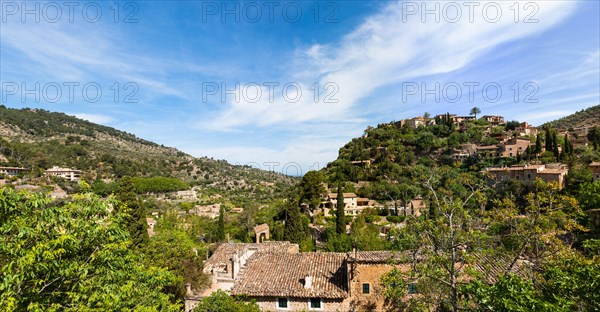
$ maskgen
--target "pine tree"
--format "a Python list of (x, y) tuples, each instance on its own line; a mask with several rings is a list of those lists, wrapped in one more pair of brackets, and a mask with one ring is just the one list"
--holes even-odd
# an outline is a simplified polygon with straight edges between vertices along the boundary
[(141, 247), (147, 244), (149, 240), (147, 229), (146, 214), (146, 209), (135, 193), (135, 185), (131, 177), (123, 177), (119, 182), (119, 189), (116, 197), (121, 203), (120, 210), (128, 215), (126, 220), (127, 227), (131, 237), (133, 247)]
[(342, 185), (341, 187), (341, 183), (339, 184), (338, 185), (337, 202), (336, 217), (336, 231), (338, 234), (342, 234), (346, 232), (345, 215), (345, 206)]
[(216, 239), (219, 241), (224, 241), (225, 239), (225, 224), (224, 219), (225, 211), (223, 206), (220, 207), (220, 208), (218, 221), (216, 235)]

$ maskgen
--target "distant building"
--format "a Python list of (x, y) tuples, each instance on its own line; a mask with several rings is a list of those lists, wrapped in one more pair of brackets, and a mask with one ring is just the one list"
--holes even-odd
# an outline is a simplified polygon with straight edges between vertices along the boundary
[(517, 132), (519, 136), (536, 136), (538, 133), (538, 128), (531, 126), (526, 122), (524, 122), (519, 125), (520, 126), (515, 128), (515, 132)]
[(533, 145), (529, 139), (519, 138), (512, 138), (505, 142), (500, 144), (499, 149), (500, 147), (499, 157), (515, 157), (518, 155), (525, 155), (528, 146)]
[(487, 168), (483, 171), (493, 178), (498, 181), (504, 181), (513, 180), (520, 181), (530, 186), (538, 178), (547, 183), (557, 183), (560, 188), (564, 187), (564, 179), (568, 172), (566, 165), (562, 165), (549, 166), (543, 165), (520, 165), (509, 167)]
[(31, 170), (25, 168), (19, 167), (0, 167), (0, 174), (4, 174), (10, 176), (15, 176), (19, 174), (25, 173)]
[[(360, 198), (354, 193), (344, 193), (344, 210), (346, 215), (350, 215), (355, 216), (359, 214), (366, 208), (372, 208), (377, 206), (376, 202), (367, 198)], [(320, 206), (326, 216), (330, 214), (331, 209), (337, 209), (337, 193), (329, 193), (326, 197), (322, 202)]]
[(199, 216), (204, 216), (209, 218), (214, 219), (218, 217), (220, 212), (221, 204), (217, 203), (218, 204), (204, 205), (198, 205), (189, 211), (190, 214), (195, 214)]
[(193, 201), (198, 199), (198, 198), (194, 189), (189, 189), (191, 190), (185, 190), (177, 191), (176, 190), (175, 195), (178, 199), (185, 200), (189, 200)]
[(477, 149), (477, 153), (480, 157), (485, 158), (494, 158), (499, 156), (499, 147), (496, 145), (492, 145), (488, 146), (478, 146)]
[(505, 125), (505, 120), (503, 116), (496, 116), (490, 115), (486, 115), (482, 117), (479, 119), (487, 121), (489, 123), (493, 126)]
[(45, 176), (50, 177), (58, 177), (72, 181), (76, 181), (80, 180), (82, 172), (82, 171), (74, 169), (67, 168), (63, 168), (56, 166), (53, 167), (45, 171)]
[(254, 228), (256, 243), (261, 243), (270, 239), (270, 229), (268, 225), (269, 224), (264, 223), (259, 225), (258, 225)]
[(460, 149), (455, 149), (453, 154), (451, 155), (452, 159), (457, 160), (463, 160), (473, 155), (477, 152), (477, 145), (470, 143), (464, 143), (466, 144), (461, 144)]
[(589, 165), (589, 168), (592, 170), (593, 174), (594, 181), (596, 181), (600, 180), (600, 162), (594, 162)]

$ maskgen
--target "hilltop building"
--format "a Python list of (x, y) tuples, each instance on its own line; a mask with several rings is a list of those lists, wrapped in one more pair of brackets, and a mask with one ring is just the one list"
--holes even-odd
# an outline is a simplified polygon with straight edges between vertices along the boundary
[(54, 177), (58, 177), (71, 181), (76, 181), (80, 180), (82, 172), (82, 171), (74, 169), (67, 168), (63, 168), (56, 166), (53, 167), (45, 171), (45, 176), (49, 177), (56, 176)]
[(484, 120), (491, 124), (493, 126), (497, 126), (504, 125), (505, 123), (505, 118), (502, 116), (486, 115), (482, 117), (481, 116), (480, 120)]
[(568, 169), (566, 165), (559, 164), (559, 165), (550, 166), (542, 165), (518, 165), (509, 167), (487, 168), (483, 171), (489, 176), (498, 181), (505, 181), (512, 180), (521, 181), (527, 185), (532, 185), (534, 181), (538, 178), (547, 183), (557, 183), (560, 188), (564, 187), (565, 177), (568, 173)]
[[(359, 214), (366, 208), (372, 208), (377, 206), (377, 203), (373, 200), (368, 199), (370, 198), (362, 198), (358, 197), (355, 193), (344, 193), (344, 206), (345, 214), (348, 215), (355, 216)], [(326, 195), (319, 208), (323, 210), (324, 213), (327, 217), (332, 209), (337, 209), (337, 193), (330, 193)]]

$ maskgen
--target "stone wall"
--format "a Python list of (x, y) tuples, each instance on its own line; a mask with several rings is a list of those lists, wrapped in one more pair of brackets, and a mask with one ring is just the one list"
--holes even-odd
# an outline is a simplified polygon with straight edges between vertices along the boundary
[(328, 312), (345, 311), (349, 311), (349, 307), (346, 300), (338, 299), (340, 300), (327, 299), (323, 299), (323, 305), (321, 310), (309, 310), (309, 298), (288, 298), (288, 309), (277, 309), (277, 298), (273, 297), (260, 297), (258, 298), (253, 298), (257, 303), (260, 307), (262, 311), (321, 311)]

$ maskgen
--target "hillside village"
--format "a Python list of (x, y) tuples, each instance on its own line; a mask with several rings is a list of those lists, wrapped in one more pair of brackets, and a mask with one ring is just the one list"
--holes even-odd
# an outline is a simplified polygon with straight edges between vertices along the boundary
[[(285, 189), (279, 182), (243, 180), (231, 182), (229, 187), (242, 187), (247, 183), (256, 183), (257, 187), (282, 190), (270, 194), (268, 201), (253, 191), (246, 196), (171, 176), (123, 177), (98, 179), (98, 172), (47, 163), (43, 169), (38, 166), (15, 166), (14, 152), (1, 154), (0, 185), (8, 189), (47, 194), (51, 199), (65, 201), (78, 200), (83, 192), (91, 192), (100, 198), (115, 197), (133, 208), (129, 226), (136, 245), (144, 249), (150, 263), (166, 266), (181, 279), (172, 286), (171, 295), (180, 300), (185, 311), (194, 311), (215, 298), (237, 298), (238, 304), (266, 311), (381, 311), (415, 309), (423, 304), (437, 307), (461, 300), (448, 294), (448, 289), (458, 289), (459, 282), (452, 284), (452, 279), (464, 281), (476, 280), (485, 285), (493, 285), (510, 275), (523, 281), (533, 281), (545, 265), (547, 256), (535, 253), (531, 241), (567, 252), (581, 243), (565, 240), (564, 233), (572, 233), (569, 240), (583, 240), (596, 237), (600, 231), (600, 214), (593, 201), (600, 178), (600, 158), (597, 151), (600, 134), (595, 126), (561, 129), (531, 126), (526, 122), (508, 121), (502, 116), (485, 115), (479, 118), (447, 113), (432, 117), (426, 115), (371, 127), (340, 149), (339, 157), (321, 171), (311, 171)], [(504, 234), (512, 237), (518, 245), (501, 247), (507, 242), (493, 234), (477, 243), (470, 239), (450, 245), (432, 232), (417, 233), (432, 225), (427, 222), (437, 222), (435, 226), (458, 235), (483, 235), (495, 228), (514, 227), (518, 232)], [(547, 217), (509, 209), (531, 204), (532, 193), (544, 196), (564, 209), (577, 209), (566, 215)], [(436, 281), (428, 277), (425, 272), (445, 267), (446, 263), (462, 268)], [(531, 233), (528, 240), (519, 240), (528, 228), (544, 228), (553, 238), (549, 240), (539, 233)], [(463, 211), (456, 227), (448, 223), (446, 208)], [(589, 218), (585, 222), (586, 230), (569, 216), (581, 216), (584, 210)], [(563, 291), (558, 285), (545, 284), (548, 289)], [(503, 212), (523, 217), (504, 219)], [(431, 296), (443, 296), (429, 303)], [(75, 146), (82, 141), (73, 139)], [(24, 158), (21, 163), (32, 164)]]

